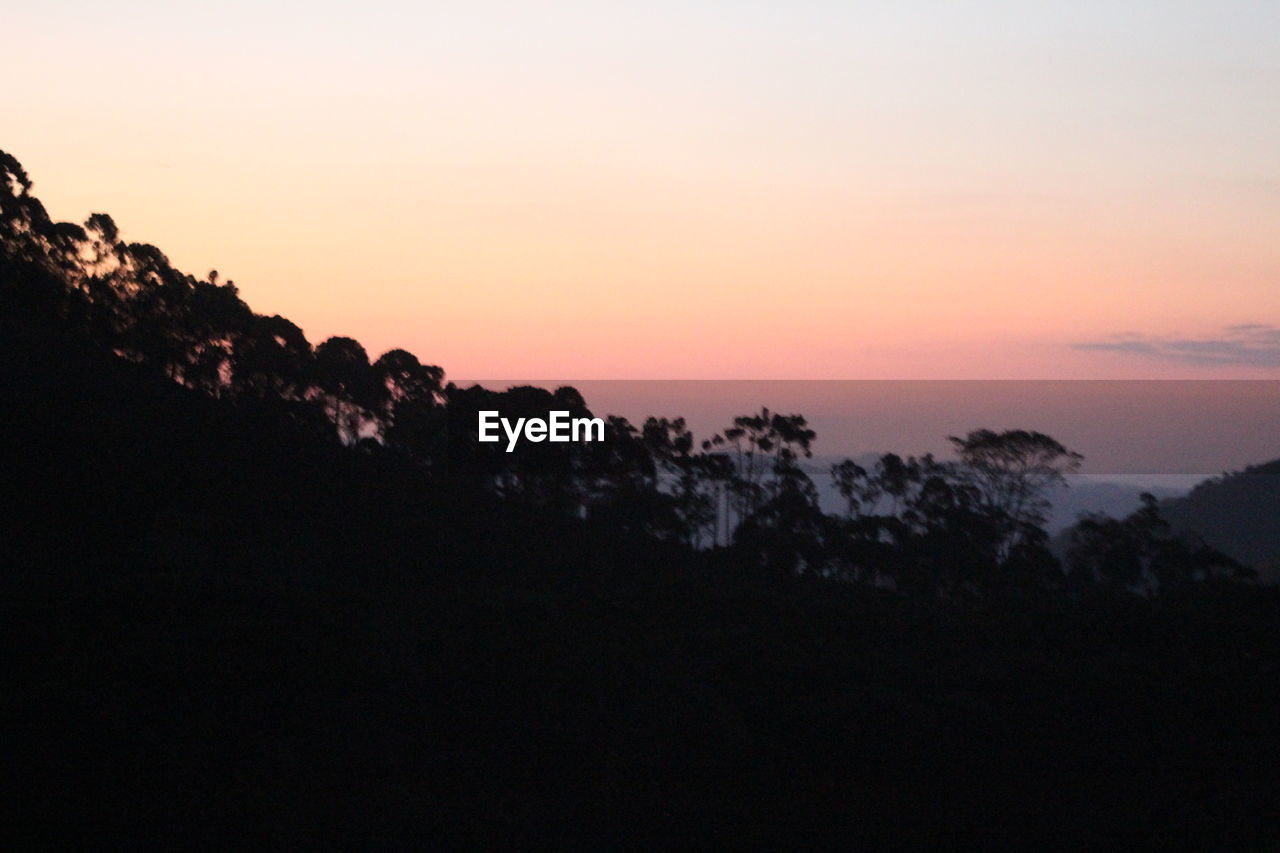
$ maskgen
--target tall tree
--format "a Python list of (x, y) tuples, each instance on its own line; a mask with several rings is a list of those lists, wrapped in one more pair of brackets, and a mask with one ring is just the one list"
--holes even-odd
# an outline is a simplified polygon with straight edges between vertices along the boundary
[(1002, 521), (1001, 554), (1007, 556), (1018, 545), (1027, 541), (1045, 522), (1050, 507), (1049, 492), (1066, 485), (1066, 475), (1077, 470), (1084, 458), (1047, 435), (1035, 431), (1013, 430), (998, 433), (987, 429), (969, 432), (965, 437), (950, 437), (966, 478), (977, 491), (983, 507)]
[(360, 440), (362, 428), (370, 421), (369, 405), (374, 396), (374, 385), (370, 362), (364, 348), (353, 338), (334, 336), (316, 346), (314, 364), (317, 386), (325, 396), (325, 402), (340, 437), (345, 443), (354, 444)]
[(395, 349), (381, 355), (371, 367), (373, 381), (372, 398), (378, 418), (381, 435), (389, 443), (406, 449), (423, 461), (440, 459), (444, 452), (446, 426), (439, 408), (443, 402), (442, 383), (444, 372), (440, 367), (422, 364), (416, 356), (404, 349)]
[(730, 426), (703, 443), (704, 452), (726, 455), (732, 462), (733, 476), (729, 484), (732, 506), (738, 523), (744, 521), (777, 493), (787, 479), (795, 479), (798, 459), (812, 457), (811, 445), (816, 435), (802, 415), (781, 415), (763, 407), (758, 414), (736, 417)]
[(288, 399), (303, 399), (311, 379), (313, 352), (310, 344), (299, 327), (279, 315), (269, 316), (255, 315), (249, 319), (243, 334), (236, 340), (233, 353), (232, 384), (237, 393), (255, 397), (278, 397)]

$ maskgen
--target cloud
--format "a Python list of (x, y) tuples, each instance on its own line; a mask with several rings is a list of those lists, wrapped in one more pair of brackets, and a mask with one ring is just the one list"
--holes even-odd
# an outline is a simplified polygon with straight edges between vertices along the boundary
[(1107, 340), (1075, 343), (1071, 347), (1078, 350), (1118, 352), (1134, 354), (1156, 359), (1205, 366), (1231, 366), (1280, 367), (1280, 327), (1267, 324), (1250, 323), (1227, 326), (1219, 336), (1205, 338), (1157, 337), (1126, 335)]

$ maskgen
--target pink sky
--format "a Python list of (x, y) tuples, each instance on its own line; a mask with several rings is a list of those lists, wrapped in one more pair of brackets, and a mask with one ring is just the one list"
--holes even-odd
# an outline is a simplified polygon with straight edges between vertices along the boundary
[(1262, 4), (1055, 3), (867, 4), (855, 14), (843, 4), (622, 3), (605, 15), (594, 5), (479, 2), (465, 12), (390, 1), (365, 5), (125, 2), (122, 6), (55, 0), (6, 13), (17, 38), (2, 58), (8, 78), (31, 81), (8, 93), (2, 146), (23, 161), (53, 216), (78, 221), (94, 210), (112, 213), (128, 239), (158, 244), (181, 268), (233, 278), (255, 310), (289, 316), (314, 339), (351, 334), (375, 353), (403, 345), (456, 376), (618, 378), (1280, 377), (1280, 64), (1280, 19)]

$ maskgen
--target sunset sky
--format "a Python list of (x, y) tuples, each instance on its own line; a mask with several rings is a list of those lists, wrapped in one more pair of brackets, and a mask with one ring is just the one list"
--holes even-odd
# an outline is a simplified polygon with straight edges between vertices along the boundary
[(72, 2), (49, 0), (5, 9), (5, 106), (0, 145), (24, 163), (53, 217), (80, 221), (92, 211), (110, 212), (129, 240), (158, 244), (180, 268), (232, 277), (254, 310), (289, 316), (315, 341), (336, 333), (358, 337), (373, 353), (403, 345), (457, 377), (744, 378), (1280, 377), (1280, 2), (1197, 2), (766, 2), (500, 3)]

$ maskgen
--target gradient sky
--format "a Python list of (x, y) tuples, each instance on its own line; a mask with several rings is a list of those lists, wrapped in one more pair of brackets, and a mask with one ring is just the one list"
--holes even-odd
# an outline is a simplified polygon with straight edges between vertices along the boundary
[(494, 3), (72, 2), (45, 0), (5, 10), (5, 102), (0, 145), (24, 163), (54, 217), (80, 220), (93, 210), (112, 213), (127, 239), (155, 243), (188, 271), (220, 270), (256, 310), (295, 319), (314, 341), (335, 333), (356, 336), (374, 353), (402, 345), (460, 377), (735, 378), (1280, 377), (1280, 2), (805, 2)]

